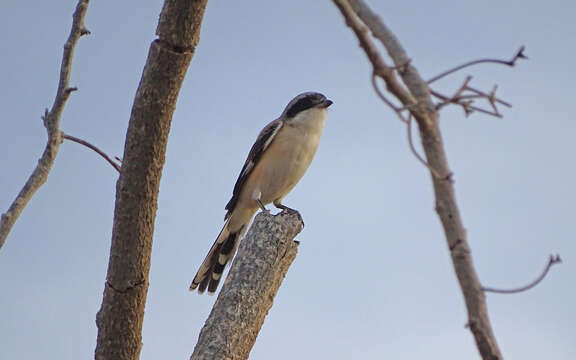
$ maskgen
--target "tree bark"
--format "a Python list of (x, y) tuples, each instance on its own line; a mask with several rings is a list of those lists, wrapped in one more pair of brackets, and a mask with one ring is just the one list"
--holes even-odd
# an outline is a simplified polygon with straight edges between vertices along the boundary
[(159, 187), (172, 115), (175, 107), (179, 91), (199, 38), (200, 27), (207, 0), (190, 1), (182, 0), (167, 0), (164, 5), (156, 33), (158, 37), (150, 46), (148, 57), (134, 102), (128, 128), (121, 171), (117, 186), (111, 250), (102, 306), (97, 315), (98, 336), (95, 356), (96, 360), (134, 360), (138, 358), (141, 350), (141, 334), (148, 284), (150, 261)]
[(227, 278), (212, 310), (201, 332), (190, 360), (238, 360), (247, 359), (266, 316), (273, 303), (274, 298), (291, 264), (297, 255), (298, 243), (293, 240), (303, 227), (303, 223), (298, 213), (284, 211), (276, 216), (264, 213), (257, 215), (247, 235), (242, 241)]
[[(465, 229), (456, 200), (453, 182), (453, 175), (450, 170), (439, 126), (439, 113), (431, 98), (429, 86), (421, 77), (397, 38), (375, 13), (361, 0), (333, 0), (340, 10), (350, 27), (354, 30), (374, 68), (374, 74), (383, 78), (389, 91), (395, 96), (417, 121), (421, 138), (432, 180), (436, 203), (436, 211), (441, 221), (454, 267), (468, 311), (468, 325), (475, 339), (478, 350), (484, 360), (494, 360), (503, 359), (490, 323), (484, 292), (474, 267)], [(360, 20), (381, 43), (394, 63), (394, 69), (385, 65), (378, 51), (369, 39), (363, 26), (358, 20)], [(402, 80), (404, 88), (396, 86), (396, 71)], [(394, 108), (399, 115), (403, 109)], [(406, 126), (410, 126), (409, 120)]]

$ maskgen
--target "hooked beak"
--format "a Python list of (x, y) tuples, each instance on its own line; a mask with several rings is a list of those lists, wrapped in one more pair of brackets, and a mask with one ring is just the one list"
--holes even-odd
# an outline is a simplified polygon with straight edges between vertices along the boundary
[(332, 102), (334, 101), (332, 101), (328, 99), (327, 99), (319, 106), (322, 108), (327, 108), (334, 103)]

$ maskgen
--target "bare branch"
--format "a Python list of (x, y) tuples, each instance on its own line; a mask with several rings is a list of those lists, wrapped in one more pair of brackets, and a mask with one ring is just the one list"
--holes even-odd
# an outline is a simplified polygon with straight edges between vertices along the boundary
[(275, 216), (261, 212), (257, 215), (247, 235), (240, 243), (238, 253), (235, 258), (223, 287), (220, 292), (212, 310), (199, 336), (198, 341), (190, 360), (223, 360), (233, 359), (240, 360), (247, 359), (266, 316), (271, 308), (275, 296), (291, 264), (297, 255), (298, 245), (293, 239), (301, 231), (303, 224), (298, 213), (284, 211)]
[[(348, 26), (353, 30), (366, 54), (373, 66), (373, 73), (384, 79), (388, 90), (402, 102), (406, 106), (414, 103), (414, 101), (404, 87), (398, 81), (394, 72), (395, 68), (389, 67), (380, 55), (378, 50), (369, 35), (367, 28), (361, 23), (348, 2), (345, 0), (334, 0), (335, 4), (339, 8), (345, 19)], [(385, 101), (393, 110), (397, 109), (390, 102)], [(397, 64), (398, 67), (404, 64)]]
[(518, 288), (512, 289), (499, 289), (487, 287), (483, 287), (483, 291), (488, 292), (504, 294), (511, 294), (523, 292), (528, 290), (534, 287), (540, 283), (546, 276), (550, 269), (553, 265), (561, 263), (562, 261), (559, 255), (551, 255), (545, 268), (541, 274), (533, 281), (527, 285)]
[(62, 112), (70, 94), (77, 89), (69, 86), (72, 63), (75, 48), (80, 37), (90, 32), (85, 29), (84, 22), (84, 18), (89, 4), (89, 0), (79, 0), (74, 13), (72, 27), (68, 38), (64, 46), (58, 87), (54, 102), (49, 112), (46, 108), (45, 113), (42, 117), (48, 135), (48, 139), (43, 153), (36, 167), (17, 196), (8, 209), (1, 217), (0, 222), (0, 248), (3, 246), (9, 233), (20, 214), (38, 189), (45, 183), (57, 155), (62, 139), (61, 134), (59, 129)]
[(115, 162), (106, 154), (101, 150), (95, 146), (86, 141), (76, 137), (66, 134), (62, 131), (62, 138), (65, 139), (78, 143), (87, 147), (91, 149), (97, 153), (102, 157), (119, 172), (120, 172), (120, 165)]
[(395, 105), (389, 100), (387, 98), (382, 92), (379, 87), (377, 83), (377, 76), (374, 72), (371, 77), (371, 79), (372, 85), (376, 93), (384, 103), (390, 107), (397, 115), (401, 121), (407, 124), (409, 120), (404, 117), (402, 113), (403, 108), (399, 108)]
[[(404, 85), (401, 89), (407, 89), (410, 95), (398, 98), (397, 94), (390, 90), (389, 78), (383, 77), (391, 93), (400, 100), (417, 122), (426, 156), (426, 163), (430, 171), (435, 194), (437, 213), (442, 223), (453, 264), (467, 306), (469, 327), (473, 334), (479, 351), (483, 359), (502, 359), (489, 319), (483, 290), (473, 265), (466, 233), (456, 201), (452, 175), (448, 163), (438, 122), (439, 114), (433, 100), (427, 83), (422, 78), (394, 34), (385, 25), (379, 17), (361, 0), (333, 0), (350, 26), (359, 38), (363, 34), (356, 29), (364, 25), (369, 28), (373, 36), (380, 41), (393, 61)], [(359, 25), (350, 20), (353, 16), (348, 13), (351, 8), (363, 23)], [(373, 54), (367, 54), (374, 68), (374, 72), (378, 73)], [(457, 91), (456, 95), (464, 95), (463, 91)], [(452, 98), (443, 96), (446, 102)], [(438, 174), (448, 174), (445, 176), (438, 176)], [(473, 101), (469, 99), (460, 102)], [(519, 52), (518, 57), (524, 56)]]
[(455, 67), (444, 72), (428, 80), (427, 83), (430, 84), (440, 79), (465, 68), (483, 63), (491, 63), (500, 64), (508, 66), (513, 67), (519, 59), (529, 59), (524, 54), (525, 46), (521, 46), (521, 47), (510, 60), (490, 59), (482, 59), (471, 61)]
[[(416, 104), (410, 95), (406, 90), (398, 81), (394, 72), (404, 73), (410, 64), (410, 60), (392, 67), (388, 67), (372, 41), (365, 26), (361, 24), (347, 0), (333, 0), (345, 18), (347, 24), (355, 33), (362, 47), (367, 55), (373, 66), (373, 72), (371, 78), (372, 85), (376, 93), (381, 99), (387, 105), (395, 112), (400, 120), (406, 124), (410, 148), (414, 156), (431, 171), (434, 176), (441, 177), (441, 175), (428, 164), (417, 152), (412, 141), (410, 117), (406, 118), (402, 113), (402, 111), (411, 109)], [(387, 89), (399, 99), (405, 107), (401, 108), (395, 105), (383, 94), (378, 85), (377, 81), (377, 77), (384, 79)]]
[(512, 106), (511, 104), (500, 99), (495, 97), (495, 93), (497, 89), (497, 85), (495, 85), (493, 90), (492, 90), (490, 94), (487, 94), (481, 91), (476, 89), (469, 86), (468, 85), (467, 90), (475, 93), (479, 95), (484, 98), (488, 99), (491, 102), (500, 104), (510, 108)]
[[(441, 107), (450, 103), (461, 106), (465, 112), (466, 116), (470, 115), (474, 111), (480, 112), (488, 115), (500, 118), (503, 116), (498, 112), (488, 110), (472, 105), (473, 101), (465, 98), (461, 98), (456, 101), (451, 101), (451, 98), (447, 96), (442, 94), (435, 90), (431, 90), (431, 95), (432, 95), (442, 100)], [(485, 96), (480, 96), (483, 98)]]
[(439, 109), (443, 106), (450, 103), (455, 103), (461, 98), (462, 94), (467, 88), (472, 78), (472, 76), (467, 76), (465, 80), (458, 90), (454, 93), (451, 98), (450, 98), (444, 102), (437, 105), (437, 109)]
[(407, 129), (407, 137), (409, 144), (410, 149), (413, 154), (417, 159), (419, 161), (426, 167), (427, 167), (432, 174), (437, 178), (441, 178), (441, 175), (436, 172), (428, 163), (418, 152), (414, 145), (413, 141), (412, 132), (412, 115), (409, 115), (408, 120), (406, 125)]
[[(402, 89), (408, 89), (408, 96), (401, 98), (394, 92), (389, 89), (410, 111), (419, 123), (427, 118), (433, 116), (437, 117), (434, 105), (429, 96), (429, 90), (427, 85), (420, 76), (417, 70), (413, 65), (411, 60), (396, 37), (381, 20), (379, 16), (373, 12), (362, 0), (333, 0), (341, 10), (346, 8), (346, 6), (340, 7), (339, 3), (345, 3), (352, 9), (354, 14), (361, 20), (360, 26), (366, 25), (374, 37), (380, 41), (393, 61), (394, 67), (398, 72), (403, 82)], [(388, 78), (383, 77), (388, 86)], [(350, 16), (343, 13), (345, 17)]]
[[(464, 111), (466, 116), (468, 116), (475, 111), (483, 113), (492, 116), (501, 118), (502, 116), (498, 109), (498, 105), (503, 105), (507, 107), (511, 107), (511, 104), (500, 99), (496, 95), (497, 86), (495, 85), (490, 93), (486, 93), (470, 86), (471, 76), (468, 76), (456, 92), (451, 97), (441, 94), (439, 91), (431, 89), (430, 91), (431, 95), (441, 100), (436, 106), (436, 109), (439, 110), (446, 106), (451, 104), (461, 106)], [(491, 107), (491, 111), (478, 106), (473, 105), (476, 100), (486, 100)]]

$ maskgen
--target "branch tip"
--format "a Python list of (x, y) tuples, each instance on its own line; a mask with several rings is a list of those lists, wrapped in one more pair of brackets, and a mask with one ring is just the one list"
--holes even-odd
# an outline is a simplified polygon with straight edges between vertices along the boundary
[(529, 59), (524, 53), (525, 47), (526, 46), (522, 45), (512, 60), (512, 63), (514, 63), (519, 59), (524, 59), (528, 60)]

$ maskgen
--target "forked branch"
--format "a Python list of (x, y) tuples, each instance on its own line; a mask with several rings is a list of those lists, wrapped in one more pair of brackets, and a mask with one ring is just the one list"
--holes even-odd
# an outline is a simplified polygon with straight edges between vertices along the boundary
[[(441, 101), (436, 105), (436, 109), (439, 110), (448, 105), (456, 105), (462, 107), (467, 117), (474, 112), (479, 112), (488, 115), (501, 118), (502, 116), (498, 109), (498, 105), (502, 105), (507, 107), (511, 107), (511, 104), (497, 97), (496, 93), (497, 88), (496, 84), (489, 93), (484, 92), (475, 88), (470, 85), (471, 76), (467, 76), (464, 82), (455, 93), (455, 94), (450, 97), (440, 93), (439, 91), (431, 89), (431, 95), (439, 99)], [(484, 100), (490, 107), (490, 109), (474, 105), (477, 100)]]
[(51, 110), (46, 109), (42, 119), (48, 135), (48, 139), (43, 153), (36, 167), (17, 196), (8, 209), (1, 217), (0, 222), (0, 248), (3, 246), (9, 233), (20, 214), (38, 189), (45, 183), (57, 155), (62, 139), (61, 133), (59, 129), (62, 112), (70, 94), (77, 89), (69, 86), (72, 63), (75, 48), (80, 37), (89, 33), (84, 24), (84, 18), (89, 4), (89, 0), (79, 0), (74, 13), (72, 27), (68, 38), (64, 46), (58, 88)]
[[(403, 119), (415, 119), (419, 129), (426, 160), (420, 158), (430, 170), (436, 201), (436, 210), (444, 228), (445, 235), (455, 271), (467, 306), (469, 327), (473, 334), (479, 351), (483, 359), (502, 359), (489, 319), (483, 290), (473, 264), (465, 230), (456, 201), (451, 171), (449, 167), (438, 122), (439, 106), (433, 102), (432, 95), (427, 82), (421, 77), (395, 35), (388, 29), (379, 17), (361, 0), (334, 0), (334, 2), (358, 38), (361, 44), (370, 43), (371, 39), (365, 40), (366, 26), (375, 38), (381, 42), (395, 66), (392, 73), (397, 72), (402, 82), (402, 86), (390, 83), (391, 75), (384, 76), (379, 62), (375, 62), (380, 56), (371, 52), (367, 55), (372, 64), (374, 74), (382, 78), (393, 96), (404, 106), (400, 109), (396, 106), (391, 108)], [(461, 103), (473, 101), (468, 95), (484, 96), (478, 93), (465, 94), (469, 89), (470, 78), (451, 96), (444, 96), (441, 100), (446, 103)], [(404, 89), (409, 94), (399, 97), (394, 89)], [(492, 94), (490, 103), (496, 103), (496, 96)], [(411, 135), (409, 131), (409, 141), (414, 152), (414, 147), (411, 141)], [(409, 111), (408, 118), (401, 111)], [(409, 127), (411, 121), (405, 121)], [(372, 84), (377, 84), (374, 78)], [(366, 45), (361, 46), (366, 50)]]

